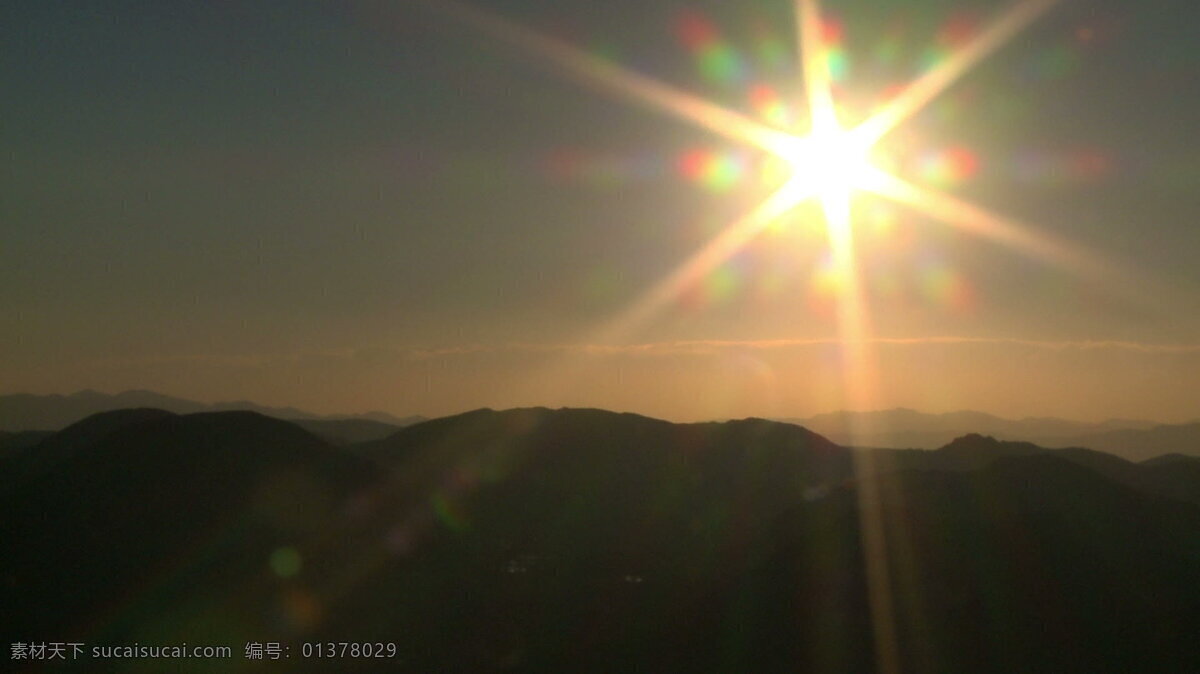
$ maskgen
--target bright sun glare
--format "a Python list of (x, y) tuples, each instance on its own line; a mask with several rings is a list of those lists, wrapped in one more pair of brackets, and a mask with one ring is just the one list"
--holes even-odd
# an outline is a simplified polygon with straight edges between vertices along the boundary
[(870, 162), (870, 146), (861, 135), (843, 128), (834, 121), (804, 137), (794, 137), (782, 140), (774, 151), (789, 164), (791, 174), (786, 188), (794, 198), (801, 199), (809, 195), (816, 197), (826, 209), (841, 206), (855, 190), (870, 188), (875, 169)]
[[(995, 51), (1060, 0), (1017, 0), (942, 62), (921, 75), (859, 125), (846, 129), (837, 120), (825, 35), (818, 0), (794, 0), (799, 61), (810, 117), (809, 129), (779, 129), (601, 58), (459, 0), (422, 0), (427, 6), (557, 66), (587, 85), (620, 95), (747, 146), (773, 154), (789, 164), (790, 175), (783, 184), (742, 217), (734, 221), (643, 295), (594, 339), (593, 343), (612, 343), (688, 290), (753, 240), (764, 229), (807, 199), (819, 200), (824, 212), (830, 253), (838, 279), (838, 330), (844, 353), (843, 372), (847, 409), (872, 409), (875, 374), (869, 344), (869, 312), (858, 276), (850, 203), (854, 191), (866, 191), (912, 207), (971, 234), (1006, 245), (1021, 252), (1084, 273), (1100, 268), (1087, 253), (942, 191), (921, 187), (871, 163), (871, 150), (879, 140), (924, 108), (980, 61)], [(878, 496), (859, 491), (869, 591), (879, 670), (896, 672), (897, 654), (881, 522), (877, 508)], [(873, 473), (867, 454), (856, 454), (856, 470), (867, 477)]]
[[(616, 342), (693, 287), (767, 228), (807, 199), (818, 201), (824, 211), (829, 247), (841, 284), (839, 333), (848, 345), (867, 338), (866, 306), (859, 293), (850, 201), (853, 192), (868, 192), (920, 211), (961, 230), (1087, 276), (1100, 277), (1106, 268), (1085, 251), (942, 191), (918, 185), (870, 161), (871, 150), (883, 138), (930, 103), (980, 61), (995, 51), (1060, 0), (1017, 0), (940, 63), (928, 70), (854, 127), (842, 127), (837, 118), (827, 41), (817, 0), (794, 0), (799, 64), (810, 121), (807, 128), (780, 129), (671, 86), (459, 0), (419, 0), (428, 7), (554, 65), (584, 84), (670, 115), (738, 143), (778, 157), (789, 165), (790, 177), (759, 204), (734, 221), (652, 287), (594, 337), (598, 343)], [(863, 407), (867, 401), (856, 400), (849, 407)], [(864, 374), (849, 379), (870, 378)]]

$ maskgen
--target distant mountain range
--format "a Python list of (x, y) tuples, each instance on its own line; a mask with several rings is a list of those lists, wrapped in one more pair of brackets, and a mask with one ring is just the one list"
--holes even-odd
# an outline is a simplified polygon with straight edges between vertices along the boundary
[(865, 447), (931, 449), (945, 445), (955, 438), (972, 433), (988, 435), (1003, 440), (1026, 441), (1049, 447), (1083, 447), (1115, 454), (1137, 461), (1168, 453), (1200, 455), (1200, 422), (1181, 424), (1162, 424), (1140, 420), (1115, 419), (1097, 423), (1078, 422), (1054, 418), (1005, 419), (981, 412), (963, 411), (940, 414), (927, 414), (908, 409), (897, 409), (869, 412), (835, 412), (807, 418), (778, 419), (803, 426), (845, 445), (857, 444)]
[[(1160, 424), (1144, 420), (1114, 419), (1096, 423), (1080, 422), (1048, 417), (1035, 417), (1013, 420), (975, 411), (929, 414), (902, 408), (870, 412), (836, 412), (805, 418), (785, 418), (776, 420), (800, 425), (844, 446), (904, 449), (935, 449), (968, 434), (982, 434), (1002, 440), (1031, 442), (1044, 447), (1084, 447), (1139, 461), (1168, 453), (1200, 456), (1200, 422), (1181, 424)], [(242, 410), (291, 421), (337, 446), (381, 439), (403, 427), (428, 420), (423, 416), (398, 417), (379, 411), (358, 414), (320, 415), (291, 407), (270, 407), (247, 401), (207, 404), (148, 391), (129, 391), (112, 395), (87, 390), (69, 395), (0, 394), (0, 457), (11, 447), (28, 445), (44, 436), (44, 432), (57, 430), (95, 413), (120, 409), (153, 408), (180, 414)]]
[[(182, 414), (216, 411), (251, 411), (281, 419), (296, 420), (337, 420), (348, 419), (372, 421), (399, 427), (426, 420), (420, 416), (400, 418), (384, 412), (375, 411), (358, 414), (334, 415), (318, 415), (291, 407), (269, 407), (246, 401), (223, 402), (207, 404), (143, 390), (131, 390), (116, 394), (104, 394), (89, 389), (68, 395), (44, 395), (18, 394), (0, 395), (0, 431), (58, 430), (96, 413), (122, 409), (151, 408)], [(355, 432), (347, 431), (356, 437)]]
[(599, 410), (539, 409), (480, 410), (406, 426), (380, 439), (337, 446), (294, 424), (247, 411), (176, 414), (147, 408), (104, 412), (0, 457), (0, 634), (11, 643), (50, 639), (101, 644), (226, 644), (239, 656), (248, 640), (291, 644), (290, 670), (325, 671), (331, 663), (302, 656), (299, 644), (350, 641), (395, 645), (387, 659), (339, 659), (338, 671), (611, 671), (712, 672), (877, 671), (880, 625), (887, 626), (895, 672), (1200, 672), (1200, 458), (1172, 455), (1138, 463), (1083, 449), (1054, 450), (977, 435), (964, 436), (935, 451), (849, 450), (803, 427), (759, 419), (685, 425)]

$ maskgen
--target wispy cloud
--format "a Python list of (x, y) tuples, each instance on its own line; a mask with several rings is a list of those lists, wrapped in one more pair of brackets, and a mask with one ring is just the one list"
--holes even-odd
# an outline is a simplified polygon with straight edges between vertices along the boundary
[[(709, 354), (733, 350), (779, 350), (812, 347), (838, 346), (842, 343), (833, 337), (807, 339), (707, 340), (688, 340), (619, 345), (591, 344), (534, 344), (518, 343), (409, 350), (408, 354), (415, 358), (432, 358), (489, 353), (521, 352), (538, 353), (577, 353), (583, 355), (670, 355)], [(866, 343), (884, 346), (975, 345), (1007, 345), (1059, 351), (1074, 350), (1105, 350), (1128, 351), (1151, 354), (1175, 354), (1200, 353), (1200, 344), (1165, 344), (1115, 340), (1038, 340), (998, 337), (926, 336), (922, 337), (881, 337), (865, 340)]]
[[(337, 361), (425, 361), (489, 355), (573, 355), (597, 357), (622, 356), (637, 357), (702, 356), (741, 351), (779, 351), (838, 346), (842, 343), (834, 338), (801, 339), (711, 340), (683, 340), (620, 345), (575, 343), (546, 344), (532, 343), (474, 344), (439, 347), (416, 347), (394, 346), (334, 349), (247, 355), (205, 354), (152, 355), (94, 360), (90, 364), (97, 367), (110, 367), (191, 364), (242, 368), (287, 365), (316, 360)], [(1053, 351), (1105, 351), (1168, 355), (1177, 354), (1200, 354), (1200, 343), (1165, 344), (1118, 340), (1040, 340), (1004, 337), (924, 336), (920, 337), (878, 337), (864, 341), (882, 347), (962, 346), (1010, 346)]]

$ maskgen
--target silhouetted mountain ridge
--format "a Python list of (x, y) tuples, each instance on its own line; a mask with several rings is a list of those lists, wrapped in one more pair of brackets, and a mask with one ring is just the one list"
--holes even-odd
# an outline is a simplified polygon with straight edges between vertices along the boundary
[(0, 431), (0, 461), (23, 450), (34, 446), (53, 435), (53, 431), (28, 431), (8, 432)]
[(359, 419), (400, 426), (421, 421), (426, 418), (418, 416), (399, 418), (380, 411), (343, 415), (318, 415), (291, 407), (269, 407), (246, 401), (221, 402), (208, 404), (143, 390), (130, 390), (110, 395), (87, 389), (70, 395), (44, 395), (20, 394), (0, 395), (0, 430), (14, 431), (37, 430), (58, 430), (96, 413), (131, 408), (154, 408), (181, 414), (214, 411), (252, 411), (280, 419), (324, 420)]
[(1086, 447), (1139, 461), (1164, 453), (1200, 455), (1200, 422), (1181, 424), (1161, 424), (1144, 420), (1112, 419), (1101, 422), (1079, 422), (1047, 417), (1027, 417), (1019, 420), (1005, 419), (981, 412), (963, 411), (939, 414), (928, 414), (905, 408), (869, 412), (838, 412), (782, 421), (799, 424), (842, 444), (899, 449), (913, 448), (930, 449), (944, 446), (955, 438), (972, 433), (988, 435), (1002, 440), (1031, 442), (1048, 447)]
[[(181, 582), (164, 591), (171, 597), (187, 596), (186, 581), (207, 587), (250, 562), (246, 555), (265, 557), (272, 547), (321, 529), (333, 516), (338, 496), (375, 478), (375, 469), (362, 459), (338, 451), (295, 425), (252, 412), (212, 412), (178, 416), (159, 410), (128, 410), (95, 415), (49, 438), (33, 450), (64, 448), (51, 464), (0, 494), (0, 512), (4, 512), (0, 550), (9, 605), (23, 619), (15, 625), (32, 632), (50, 625), (83, 625), (106, 601), (134, 588), (160, 565), (188, 550), (201, 554), (179, 570)], [(223, 588), (219, 595), (233, 602), (237, 587)]]
[[(1137, 477), (1190, 461), (1132, 464), (1084, 450), (1053, 450), (971, 434), (934, 451), (847, 450), (804, 428), (760, 419), (684, 424), (600, 410), (529, 408), (498, 411), (482, 409), (409, 426), (379, 440), (336, 447), (292, 424), (251, 413), (165, 414), (140, 411), (94, 419), (46, 440), (92, 437), (34, 481), (0, 496), (0, 630), (13, 641), (48, 634), (100, 643), (377, 641), (397, 643), (399, 657), (385, 665), (399, 671), (875, 671), (869, 568), (886, 568), (901, 672), (1195, 671), (1200, 665), (1200, 584), (1200, 507), (1103, 474), (1115, 465)], [(376, 671), (380, 662), (339, 661), (343, 671)], [(299, 658), (288, 667), (320, 671), (330, 664)]]
[(1200, 459), (1185, 457), (1172, 461), (1134, 463), (1121, 457), (1081, 447), (1050, 449), (1026, 442), (1005, 441), (979, 434), (967, 434), (936, 450), (879, 450), (879, 454), (886, 458), (880, 462), (896, 469), (937, 470), (961, 472), (980, 470), (1000, 461), (1015, 458), (1049, 456), (1083, 467), (1106, 479), (1150, 495), (1200, 504)]
[[(288, 419), (293, 423), (336, 446), (341, 446), (378, 440), (393, 434), (406, 424), (398, 425), (365, 418), (355, 418), (351, 419)], [(405, 422), (418, 423), (425, 418), (408, 418)]]
[(77, 453), (85, 451), (109, 435), (131, 425), (173, 416), (170, 412), (149, 408), (136, 408), (97, 413), (73, 424), (33, 445), (11, 455), (4, 484), (0, 484), (0, 493), (8, 491), (49, 472), (59, 465), (73, 458)]

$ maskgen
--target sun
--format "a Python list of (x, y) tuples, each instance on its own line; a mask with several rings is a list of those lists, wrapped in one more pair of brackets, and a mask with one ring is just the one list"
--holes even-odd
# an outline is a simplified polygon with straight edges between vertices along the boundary
[(827, 40), (817, 0), (794, 0), (800, 70), (812, 123), (808, 131), (777, 128), (589, 53), (565, 41), (542, 34), (461, 0), (418, 0), (426, 8), (471, 27), (562, 70), (582, 84), (643, 105), (752, 148), (776, 155), (790, 166), (790, 178), (755, 207), (729, 225), (645, 293), (606, 333), (618, 334), (675, 299), (749, 243), (757, 235), (808, 198), (821, 202), (834, 252), (848, 268), (854, 263), (849, 208), (852, 194), (864, 191), (912, 208), (958, 229), (1087, 276), (1101, 276), (1107, 267), (1087, 252), (943, 191), (920, 186), (871, 161), (872, 147), (899, 126), (913, 117), (982, 61), (1061, 0), (1015, 0), (955, 51), (900, 90), (863, 121), (848, 129), (837, 121)]
[[(837, 327), (843, 354), (842, 370), (847, 409), (873, 409), (877, 383), (867, 302), (859, 276), (850, 206), (853, 193), (863, 191), (912, 207), (954, 227), (1076, 271), (1105, 270), (1086, 252), (940, 190), (924, 188), (872, 163), (874, 145), (919, 112), (972, 68), (1061, 0), (1016, 0), (952, 53), (904, 87), (857, 126), (846, 128), (838, 122), (827, 41), (818, 0), (794, 0), (799, 64), (811, 124), (807, 130), (780, 129), (671, 86), (459, 0), (417, 0), (421, 4), (560, 68), (583, 84), (657, 110), (751, 148), (776, 155), (790, 167), (789, 177), (754, 207), (730, 223), (594, 335), (589, 344), (615, 344), (753, 241), (755, 237), (807, 199), (818, 201), (824, 211), (830, 256), (837, 279)], [(898, 672), (899, 651), (893, 613), (884, 529), (875, 480), (864, 478), (859, 495), (870, 611), (878, 669), (882, 672)], [(875, 472), (871, 453), (855, 453), (856, 470), (869, 477)]]
[(790, 175), (784, 189), (798, 200), (810, 197), (818, 199), (827, 211), (841, 211), (848, 207), (848, 201), (856, 190), (870, 190), (878, 170), (871, 162), (871, 143), (860, 133), (844, 128), (833, 117), (815, 127), (809, 135), (788, 137), (778, 141), (772, 151), (789, 165)]

